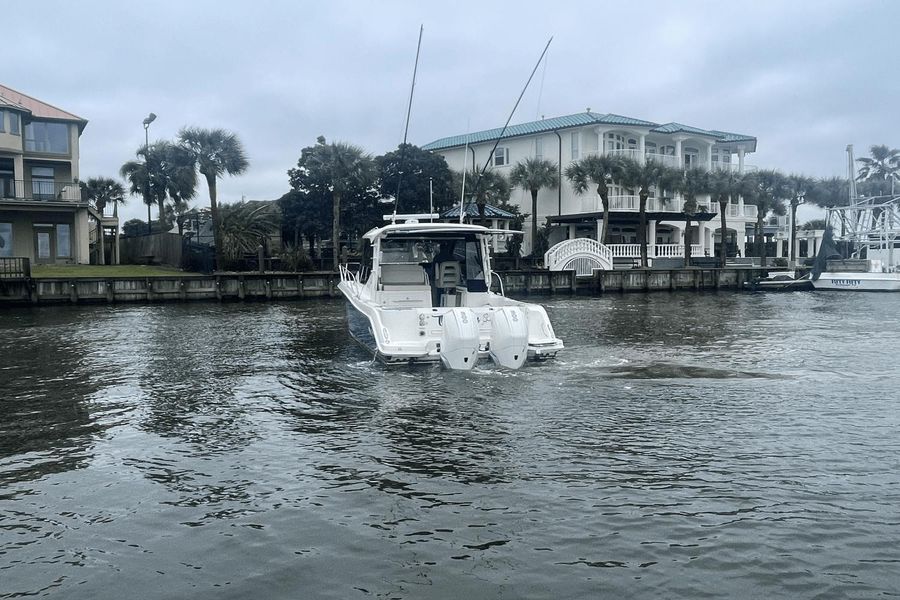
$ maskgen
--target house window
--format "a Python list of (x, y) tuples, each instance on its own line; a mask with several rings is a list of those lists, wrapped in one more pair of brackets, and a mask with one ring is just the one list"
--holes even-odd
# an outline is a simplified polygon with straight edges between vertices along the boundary
[(56, 238), (57, 256), (61, 258), (71, 258), (70, 237), (70, 226), (67, 224), (58, 224), (56, 227)]
[(4, 111), (0, 111), (0, 133), (1, 133), (5, 132), (5, 128), (6, 112)]
[(574, 161), (580, 159), (580, 132), (571, 132), (571, 159)]
[(494, 166), (504, 166), (509, 164), (509, 159), (508, 148), (497, 147), (494, 153)]
[(609, 152), (620, 150), (623, 150), (625, 147), (625, 140), (624, 136), (618, 134), (610, 133), (605, 134), (606, 140), (606, 151)]
[(535, 158), (539, 160), (543, 159), (543, 140), (540, 138), (535, 138)]
[(25, 125), (25, 151), (53, 154), (69, 154), (69, 127), (66, 123), (44, 122), (35, 122)]
[(51, 200), (55, 199), (55, 192), (54, 169), (50, 167), (32, 167), (31, 171), (32, 175), (32, 190), (33, 198), (37, 200)]
[(51, 258), (50, 237), (50, 232), (46, 231), (39, 231), (36, 233), (37, 239), (37, 258), (42, 259), (47, 259)]
[(645, 153), (648, 154), (656, 154), (657, 152), (657, 144), (654, 142), (646, 142), (645, 145)]
[(695, 148), (689, 147), (684, 148), (684, 167), (687, 169), (698, 166), (699, 164), (699, 150)]
[(12, 234), (12, 223), (0, 223), (0, 257), (10, 257), (13, 255)]
[(9, 133), (13, 135), (20, 135), (20, 126), (19, 115), (14, 112), (9, 112)]

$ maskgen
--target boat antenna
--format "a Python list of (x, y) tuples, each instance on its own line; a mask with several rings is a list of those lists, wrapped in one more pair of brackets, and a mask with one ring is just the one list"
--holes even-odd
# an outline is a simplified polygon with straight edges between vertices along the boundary
[(465, 193), (465, 187), (467, 170), (466, 163), (468, 156), (469, 135), (467, 133), (463, 157), (462, 181), (459, 210), (459, 222), (461, 225), (464, 221)]
[(492, 148), (484, 165), (478, 174), (473, 195), (477, 199), (478, 189), (483, 175), (487, 169), (494, 157), (494, 153), (507, 129), (523, 96), (545, 56), (554, 37), (551, 36), (544, 48), (530, 75), (504, 125)]
[(397, 191), (394, 200), (394, 207), (392, 221), (396, 218), (402, 180), (406, 145), (407, 143), (412, 104), (415, 86), (422, 39), (424, 29), (424, 25), (420, 25), (420, 30), (418, 40), (417, 49), (409, 97), (403, 140), (400, 149), (399, 163), (400, 167), (398, 174)]

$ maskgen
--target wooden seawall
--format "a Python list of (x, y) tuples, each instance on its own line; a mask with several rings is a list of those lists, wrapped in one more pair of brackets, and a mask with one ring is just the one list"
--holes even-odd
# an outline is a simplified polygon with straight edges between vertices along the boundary
[[(0, 279), (0, 305), (80, 303), (218, 301), (246, 301), (332, 297), (341, 296), (337, 286), (340, 281), (339, 275), (331, 272), (310, 272), (306, 273), (225, 274), (205, 276), (181, 275), (150, 277), (82, 278), (38, 278)], [(632, 269), (628, 270), (596, 271), (593, 277), (576, 277), (572, 271), (551, 272), (544, 270), (508, 271), (499, 274), (506, 294), (570, 294), (577, 293), (592, 294), (689, 290), (744, 289), (753, 279), (765, 275), (766, 269), (754, 268), (694, 269), (669, 270)]]

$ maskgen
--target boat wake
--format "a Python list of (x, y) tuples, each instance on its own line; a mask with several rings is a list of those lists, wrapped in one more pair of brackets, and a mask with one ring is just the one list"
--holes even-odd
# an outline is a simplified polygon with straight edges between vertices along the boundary
[(632, 379), (767, 379), (784, 379), (789, 377), (782, 374), (778, 374), (688, 365), (673, 363), (660, 362), (649, 365), (636, 365), (630, 364), (600, 368), (610, 376)]

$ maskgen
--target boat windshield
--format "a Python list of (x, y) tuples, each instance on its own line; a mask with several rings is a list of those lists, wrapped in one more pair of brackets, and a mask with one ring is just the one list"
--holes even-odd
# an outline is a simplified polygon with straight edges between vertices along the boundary
[(469, 292), (487, 292), (486, 274), (484, 268), (484, 258), (481, 251), (481, 244), (475, 235), (465, 235), (463, 236), (446, 236), (425, 238), (409, 236), (386, 237), (381, 242), (380, 264), (420, 264), (434, 282), (437, 265), (444, 262), (455, 262), (459, 264), (459, 270)]

